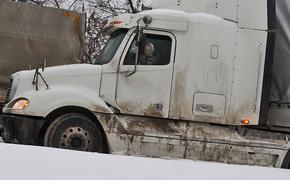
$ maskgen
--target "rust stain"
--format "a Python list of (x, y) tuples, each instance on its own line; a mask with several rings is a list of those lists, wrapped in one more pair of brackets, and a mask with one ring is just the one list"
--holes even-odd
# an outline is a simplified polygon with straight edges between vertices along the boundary
[(100, 113), (108, 113), (109, 112), (106, 108), (99, 106), (97, 106), (93, 109), (96, 109), (93, 111)]
[[(152, 104), (150, 104), (147, 108), (143, 108), (143, 104), (142, 103), (134, 102), (135, 103), (129, 102), (126, 102), (119, 104), (123, 112), (126, 114), (142, 115), (150, 117), (154, 117), (163, 118), (162, 110), (163, 106), (162, 104), (158, 104), (160, 107), (156, 107), (156, 105)], [(161, 107), (161, 109), (159, 108)]]
[(116, 133), (119, 134), (129, 134), (128, 130), (119, 122), (117, 120), (115, 123), (114, 129), (116, 129)]
[(72, 17), (73, 18), (74, 26), (74, 32), (77, 33), (78, 33), (79, 29), (79, 17), (80, 19), (79, 15), (76, 14), (72, 12), (65, 12), (62, 14), (66, 17)]
[(151, 122), (145, 121), (144, 120), (140, 118), (141, 119), (137, 120), (128, 119), (127, 126), (127, 132), (129, 132), (131, 134), (143, 136), (145, 134), (146, 130), (147, 132), (151, 130), (149, 129), (152, 129), (152, 125), (153, 126)]
[[(148, 108), (144, 110), (144, 116), (147, 116), (160, 117), (162, 118), (163, 117), (162, 110), (157, 109), (152, 103)], [(161, 106), (163, 106), (162, 104)]]
[[(174, 138), (186, 138), (187, 132), (186, 125), (182, 122), (176, 122), (168, 121), (168, 119), (156, 118), (151, 117), (133, 116), (124, 116), (121, 118), (125, 119), (126, 125), (126, 133), (128, 133), (141, 136), (147, 135), (158, 136), (166, 136)], [(122, 128), (122, 132), (124, 132)]]
[(209, 143), (203, 142), (199, 142), (189, 141), (189, 146), (187, 150), (186, 157), (184, 158), (189, 159), (197, 160), (210, 161), (222, 162), (226, 163), (228, 159), (228, 156), (229, 152), (227, 146), (228, 145)]
[[(124, 147), (123, 152), (129, 155), (134, 155), (138, 154), (150, 157), (158, 157), (170, 154), (174, 156), (182, 157), (187, 159), (211, 161), (230, 163), (250, 164), (249, 161), (259, 165), (268, 165), (274, 162), (274, 156), (270, 154), (264, 154), (257, 149), (249, 149), (244, 146), (242, 141), (234, 148), (227, 143), (229, 134), (236, 131), (226, 128), (196, 123), (189, 123), (185, 121), (140, 116), (120, 115), (115, 115), (96, 113), (98, 118), (104, 126), (105, 132), (108, 133), (114, 133), (114, 137), (118, 139), (117, 143), (123, 143)], [(247, 152), (259, 152), (254, 154), (250, 154)], [(239, 137), (232, 136), (232, 138), (236, 139)], [(254, 130), (252, 133), (257, 134)], [(246, 133), (243, 137), (248, 135)], [(266, 136), (262, 134), (261, 137)], [(278, 139), (283, 138), (279, 136)], [(245, 142), (249, 142), (246, 139)]]
[(109, 115), (99, 114), (98, 113), (97, 118), (101, 123), (103, 127), (106, 132), (112, 132), (113, 129), (115, 125), (115, 121), (112, 119), (115, 118)]
[(167, 119), (148, 117), (137, 116), (123, 115), (115, 115), (101, 114), (97, 113), (97, 117), (101, 122), (104, 127), (105, 131), (109, 133), (115, 133), (119, 135), (123, 134), (143, 136), (149, 135), (162, 137), (167, 136), (173, 138), (180, 138), (185, 139), (187, 135), (187, 130), (185, 122), (178, 121), (174, 122)]
[(175, 146), (176, 145), (168, 144), (167, 149), (167, 151), (171, 153), (174, 152)]
[(193, 115), (192, 114), (191, 107), (192, 109), (192, 97), (188, 97), (184, 96), (187, 94), (185, 93), (186, 87), (186, 83), (185, 85), (186, 79), (185, 80), (186, 76), (185, 70), (179, 70), (179, 72), (176, 72), (176, 74), (174, 80), (174, 85), (172, 91), (172, 97), (170, 110), (169, 115), (170, 118), (179, 119), (187, 119), (185, 120), (191, 119)]
[(128, 132), (120, 122), (118, 119), (119, 118), (115, 115), (106, 114), (96, 113), (96, 116), (98, 120), (99, 120), (103, 127), (105, 132), (110, 133), (117, 133), (119, 135), (124, 134), (128, 134)]
[(134, 102), (136, 103), (127, 102), (123, 102), (125, 103), (120, 103), (119, 105), (124, 113), (126, 113), (130, 114), (134, 112), (138, 111), (138, 107), (141, 107), (142, 104), (140, 103)]

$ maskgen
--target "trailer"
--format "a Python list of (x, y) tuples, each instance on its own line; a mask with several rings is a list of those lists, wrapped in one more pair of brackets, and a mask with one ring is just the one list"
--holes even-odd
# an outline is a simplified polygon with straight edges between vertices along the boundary
[(290, 48), (289, 44), (290, 36), (290, 30), (289, 32), (290, 25), (288, 20), (287, 20), (290, 15), (290, 1), (276, 0), (276, 34), (275, 43), (274, 58), (272, 70), (272, 76), (271, 91), (270, 98), (269, 117), (267, 123), (265, 120), (265, 123), (275, 129), (286, 129), (290, 127), (290, 90), (289, 92), (290, 84), (289, 78), (290, 56)]

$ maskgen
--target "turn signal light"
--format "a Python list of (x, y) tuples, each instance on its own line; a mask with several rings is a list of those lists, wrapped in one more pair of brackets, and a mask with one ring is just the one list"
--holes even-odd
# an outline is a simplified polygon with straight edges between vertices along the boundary
[(251, 121), (247, 118), (243, 118), (245, 119), (242, 119), (241, 123), (244, 125), (248, 125), (250, 122)]

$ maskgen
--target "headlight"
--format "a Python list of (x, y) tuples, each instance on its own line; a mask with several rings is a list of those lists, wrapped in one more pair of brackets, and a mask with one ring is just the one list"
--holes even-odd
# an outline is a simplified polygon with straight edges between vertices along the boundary
[(28, 107), (29, 105), (29, 101), (26, 99), (19, 99), (15, 101), (14, 102), (12, 106), (12, 109), (18, 110), (22, 110)]

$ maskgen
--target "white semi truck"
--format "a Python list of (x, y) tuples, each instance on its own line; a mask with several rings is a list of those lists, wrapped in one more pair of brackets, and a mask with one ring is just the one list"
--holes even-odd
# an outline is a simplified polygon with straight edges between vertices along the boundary
[(290, 168), (290, 115), (287, 103), (278, 100), (272, 101), (271, 81), (275, 63), (274, 52), (275, 48), (276, 20), (275, 6), (285, 8), (285, 1), (263, 0), (170, 0), (160, 0), (152, 3), (152, 9), (135, 14), (125, 14), (109, 20), (104, 30), (111, 36), (95, 64), (85, 64), (69, 65), (18, 72), (12, 75), (13, 82), (8, 95), (8, 103), (4, 106), (2, 119), (4, 128), (3, 138), (5, 142), (39, 145), (87, 151), (153, 157), (162, 157), (181, 158), (229, 163)]

